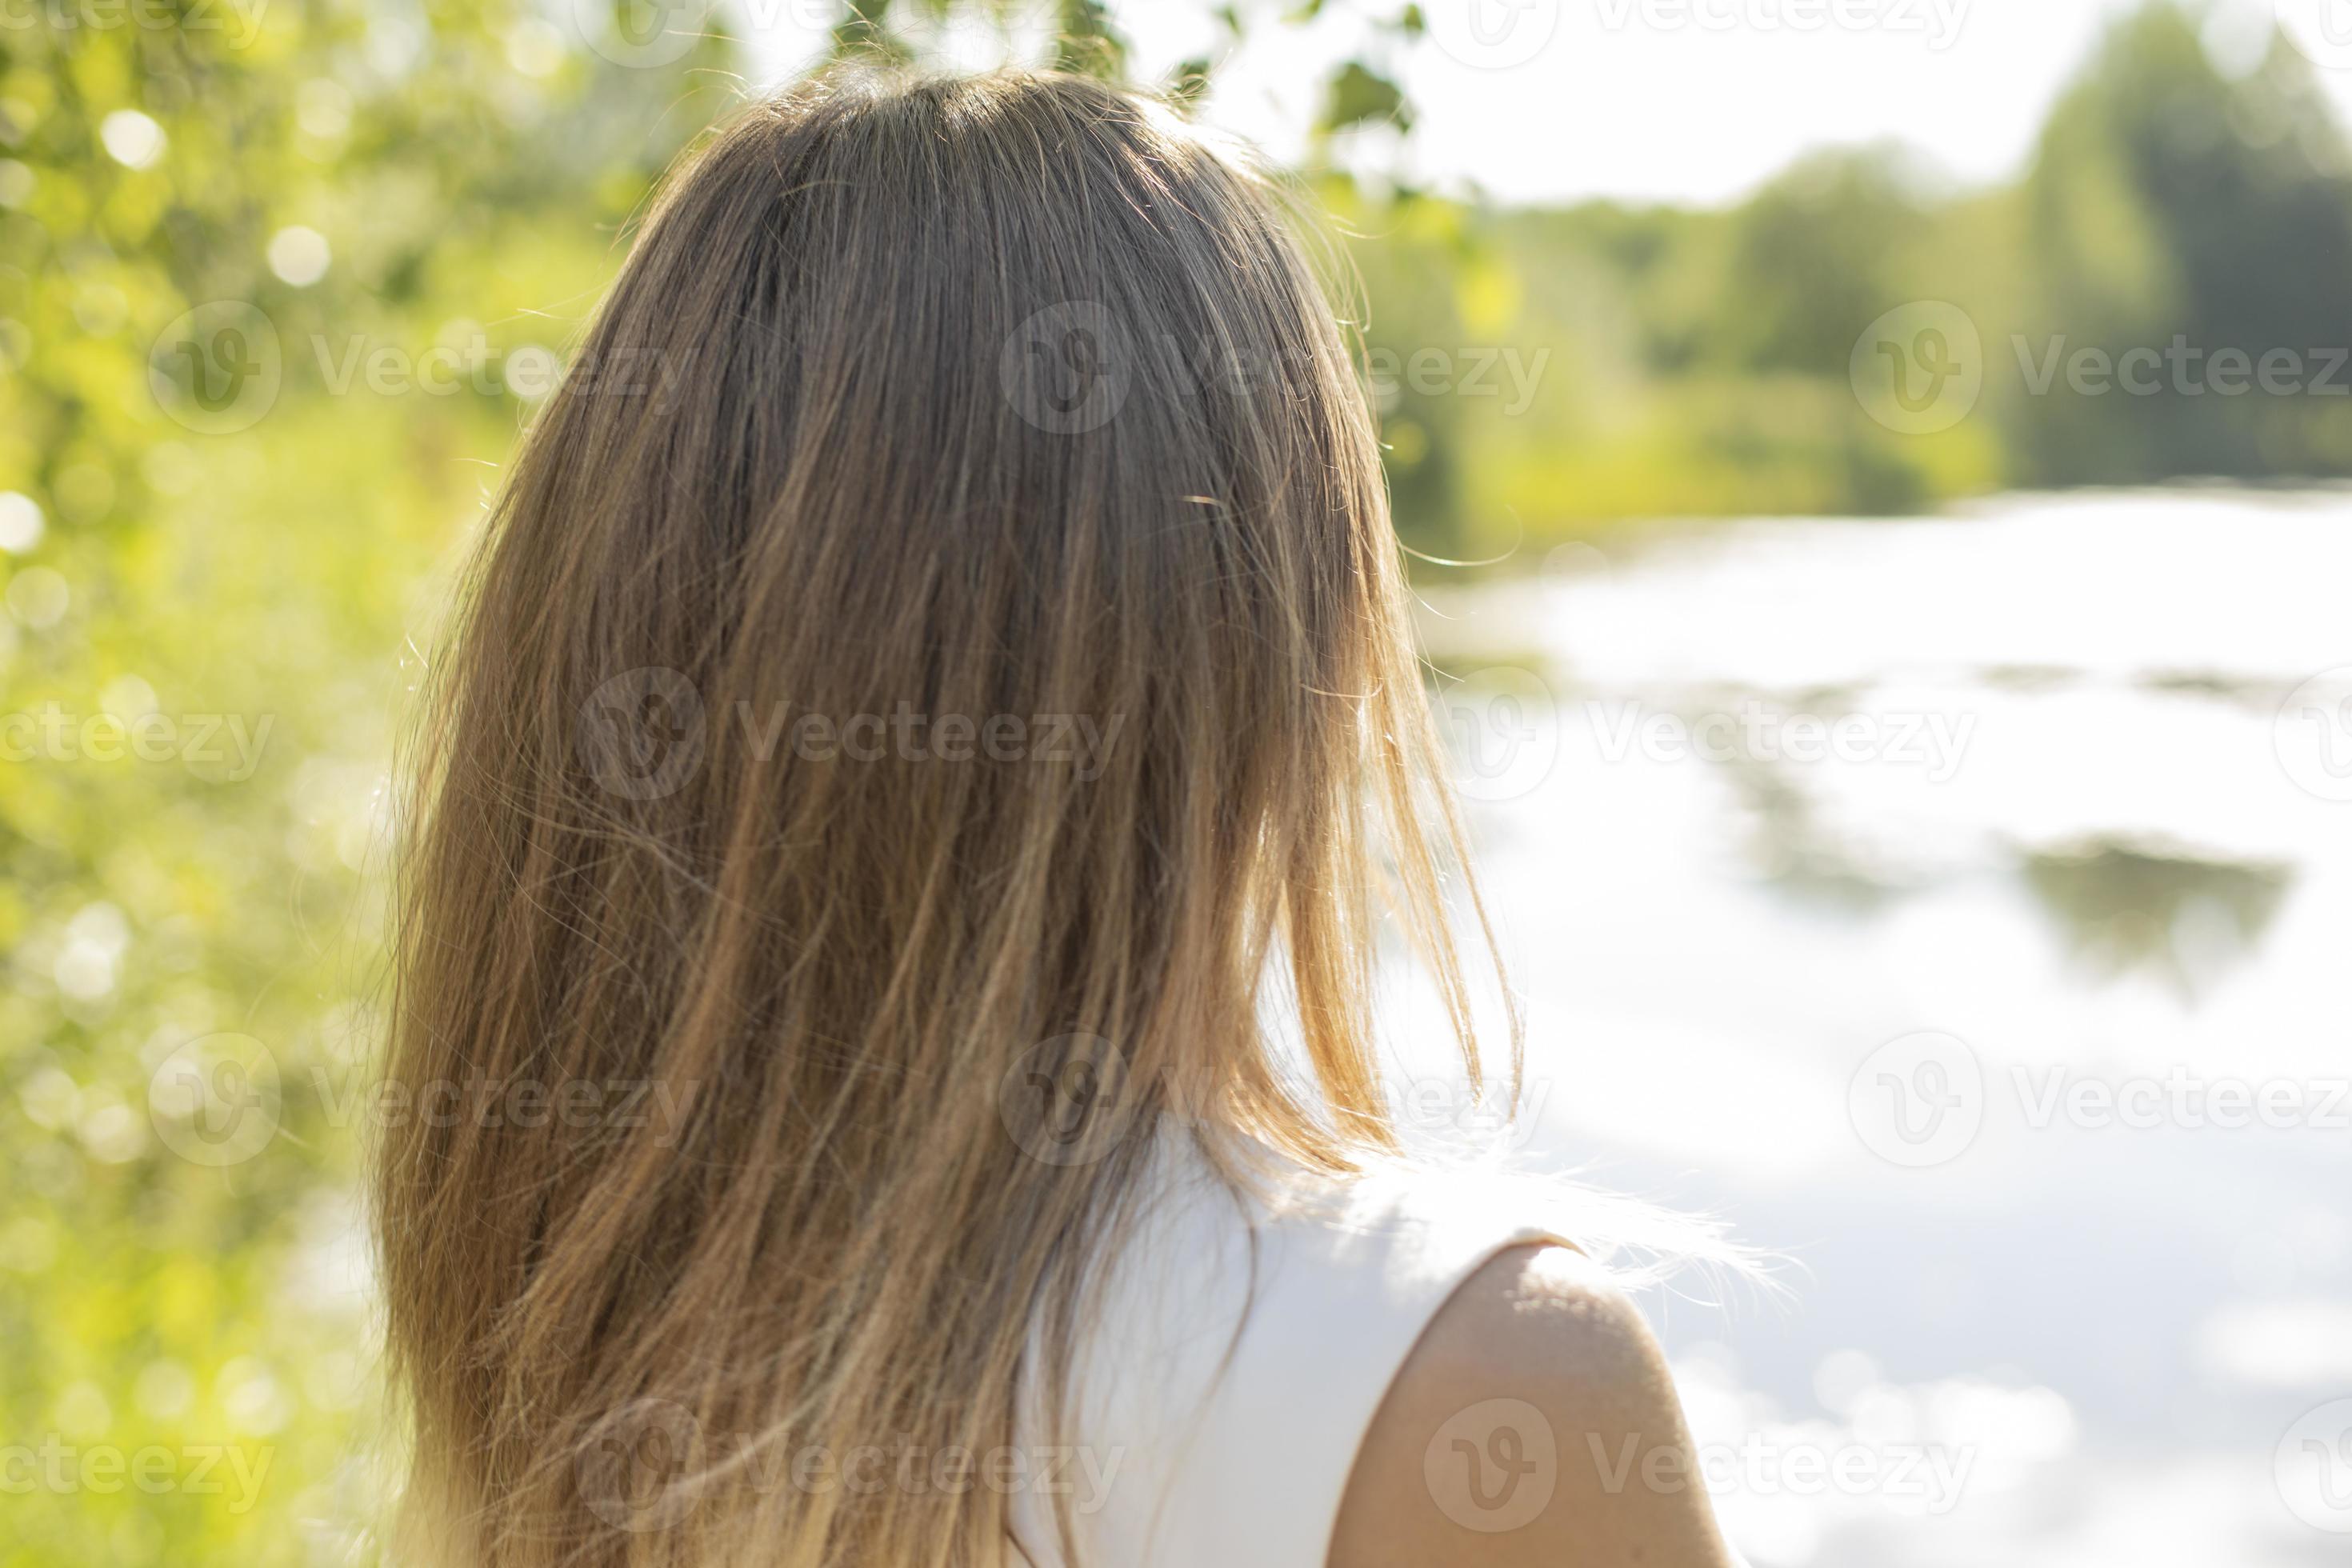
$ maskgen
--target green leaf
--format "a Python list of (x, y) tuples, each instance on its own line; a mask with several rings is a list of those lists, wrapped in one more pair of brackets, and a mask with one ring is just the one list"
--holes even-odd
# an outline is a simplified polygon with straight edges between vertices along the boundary
[(1410, 128), (1412, 116), (1402, 89), (1395, 82), (1371, 70), (1360, 61), (1348, 61), (1331, 79), (1318, 129), (1327, 134), (1368, 122), (1390, 121), (1402, 130)]

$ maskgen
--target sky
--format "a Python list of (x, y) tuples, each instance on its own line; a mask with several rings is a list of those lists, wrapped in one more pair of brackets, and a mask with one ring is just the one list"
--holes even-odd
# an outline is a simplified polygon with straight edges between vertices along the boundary
[[(1330, 63), (1360, 52), (1405, 81), (1422, 118), (1403, 149), (1365, 146), (1366, 160), (1451, 189), (1475, 185), (1506, 203), (1556, 204), (1599, 196), (1712, 205), (1742, 196), (1810, 149), (1895, 139), (1916, 149), (1950, 177), (1969, 185), (2005, 180), (2023, 169), (2047, 109), (2091, 50), (2105, 19), (2132, 0), (1428, 0), (1432, 35), (1414, 46), (1373, 42), (1355, 7), (1337, 0), (1310, 26), (1261, 26), (1221, 70), (1209, 116), (1283, 157), (1298, 150)], [(2352, 0), (2218, 0), (2208, 37), (2218, 60), (2239, 58), (2280, 19), (2336, 63), (2322, 75), (2352, 110)], [(1147, 79), (1215, 48), (1219, 33), (1199, 0), (1112, 0)], [(793, 22), (799, 0), (735, 0), (765, 74), (783, 74), (808, 57), (813, 31)], [(972, 64), (984, 63), (998, 42), (967, 37), (952, 46)], [(2347, 43), (2331, 50), (2314, 29), (2325, 17)], [(1805, 31), (1793, 25), (1809, 13), (1821, 19)]]

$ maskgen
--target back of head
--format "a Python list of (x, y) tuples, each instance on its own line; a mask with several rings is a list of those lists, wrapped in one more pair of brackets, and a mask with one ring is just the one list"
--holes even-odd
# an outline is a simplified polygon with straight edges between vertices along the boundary
[[(419, 1552), (477, 1564), (984, 1562), (1001, 1542), (1003, 1497), (988, 1488), (813, 1486), (795, 1466), (877, 1444), (982, 1452), (1004, 1442), (1031, 1324), (1063, 1343), (1154, 1126), (1176, 1115), (1214, 1151), (1234, 1134), (1334, 1172), (1391, 1142), (1368, 1024), (1374, 907), (1395, 910), (1431, 960), (1467, 1048), (1466, 1012), (1436, 889), (1451, 816), (1435, 792), (1373, 434), (1339, 331), (1269, 187), (1160, 107), (1090, 81), (1043, 74), (912, 80), (845, 72), (751, 108), (675, 175), (512, 474), (436, 674), (404, 893), (393, 1074), (418, 1100), (472, 1105), (474, 1085), (541, 1087), (545, 1115), (418, 1115), (387, 1135), (378, 1193), (393, 1347), (415, 1410)], [(1267, 1039), (1270, 994), (1296, 1007), (1297, 1044)]]

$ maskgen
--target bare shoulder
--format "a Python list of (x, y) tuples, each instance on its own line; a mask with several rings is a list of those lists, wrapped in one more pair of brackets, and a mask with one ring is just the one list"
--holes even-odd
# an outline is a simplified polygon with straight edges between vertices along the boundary
[(1328, 1568), (1423, 1568), (1434, 1562), (1483, 1568), (1726, 1568), (1736, 1562), (1720, 1540), (1664, 1356), (1638, 1310), (1591, 1260), (1564, 1247), (1528, 1246), (1503, 1252), (1466, 1280), (1433, 1320), (1388, 1391), (1356, 1459), (1329, 1552)]

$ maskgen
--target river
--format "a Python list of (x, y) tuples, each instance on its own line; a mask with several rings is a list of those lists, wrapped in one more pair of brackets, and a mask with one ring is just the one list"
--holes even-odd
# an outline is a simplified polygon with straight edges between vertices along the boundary
[(2002, 498), (1927, 521), (1769, 521), (1657, 529), (1625, 549), (1562, 548), (1535, 572), (1480, 587), (1423, 586), (1424, 629), (1447, 668), (1472, 673), (1447, 700), (1484, 871), (1528, 1000), (1530, 1152), (1622, 1188), (1727, 1217), (1744, 1238), (1783, 1254), (1787, 1299), (1653, 1297), (1724, 1518), (1758, 1568), (2343, 1563), (2351, 1542), (2352, 1391), (2352, 493), (2191, 489)]

